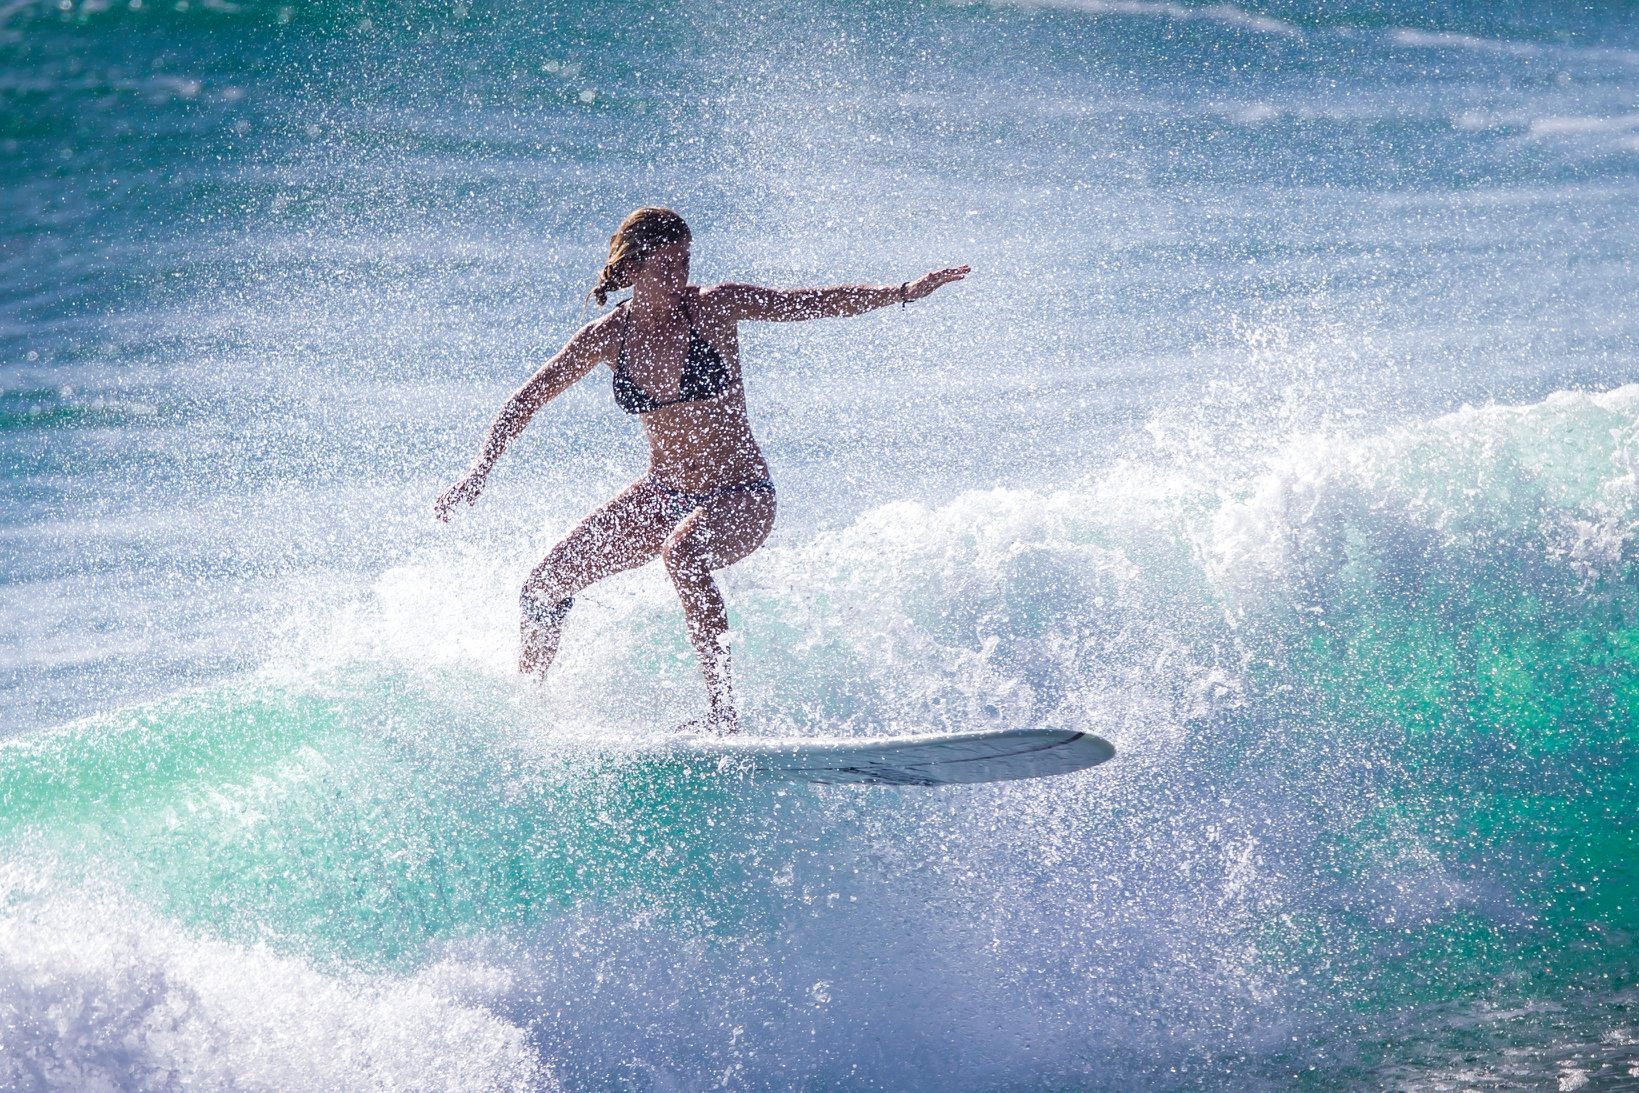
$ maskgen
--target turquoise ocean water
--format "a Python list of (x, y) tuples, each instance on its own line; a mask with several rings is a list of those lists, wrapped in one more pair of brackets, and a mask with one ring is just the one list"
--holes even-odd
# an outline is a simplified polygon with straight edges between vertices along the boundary
[[(14, 0), (0, 9), (0, 1087), (26, 1089), (1600, 1089), (1639, 1085), (1639, 307), (1639, 17), (1624, 3), (795, 2), (582, 4)], [(640, 203), (670, 204), (694, 224), (696, 280), (889, 283), (966, 261), (972, 277), (902, 312), (742, 331), (750, 406), (781, 491), (781, 522), (763, 551), (725, 575), (746, 719), (756, 732), (837, 736), (1027, 724), (1092, 728), (1117, 743), (1115, 763), (1067, 778), (923, 792), (754, 787), (668, 761), (653, 745), (702, 698), (674, 599), (658, 568), (621, 576), (583, 595), (544, 695), (512, 678), (516, 585), (557, 535), (643, 469), (641, 437), (595, 378), (544, 411), (504, 460), (480, 506), (444, 528), (428, 506), (469, 459), (499, 401), (574, 329), (614, 223)]]

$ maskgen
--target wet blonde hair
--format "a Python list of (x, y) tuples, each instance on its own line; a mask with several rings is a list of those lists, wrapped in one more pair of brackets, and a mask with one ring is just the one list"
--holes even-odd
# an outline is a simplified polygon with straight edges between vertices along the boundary
[(654, 251), (671, 244), (691, 241), (690, 229), (681, 216), (670, 209), (659, 207), (644, 207), (634, 211), (623, 220), (611, 238), (608, 258), (590, 295), (601, 307), (606, 305), (609, 293), (631, 287), (645, 257)]

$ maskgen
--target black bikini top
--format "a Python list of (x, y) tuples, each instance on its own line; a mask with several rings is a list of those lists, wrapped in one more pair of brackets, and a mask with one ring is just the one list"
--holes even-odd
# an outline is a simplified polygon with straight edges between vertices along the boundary
[(613, 378), (613, 391), (616, 403), (628, 414), (646, 414), (662, 408), (689, 402), (710, 400), (722, 395), (733, 383), (727, 363), (712, 345), (700, 336), (690, 317), (689, 342), (679, 383), (679, 398), (668, 402), (659, 402), (638, 386), (625, 370), (625, 347), (627, 330), (632, 320), (629, 307), (622, 327)]

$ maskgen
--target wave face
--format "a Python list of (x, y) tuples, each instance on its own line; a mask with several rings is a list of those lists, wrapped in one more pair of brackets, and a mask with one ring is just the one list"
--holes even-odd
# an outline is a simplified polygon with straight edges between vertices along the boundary
[[(835, 531), (758, 554), (733, 581), (748, 713), (769, 731), (863, 733), (1021, 723), (1093, 726), (1118, 743), (1117, 763), (1065, 779), (926, 792), (753, 787), (667, 759), (639, 723), (608, 740), (637, 678), (684, 685), (690, 672), (659, 581), (611, 594), (570, 640), (603, 630), (598, 656), (574, 655), (544, 704), (518, 691), (481, 635), (506, 609), (508, 586), (447, 555), (387, 573), (370, 596), (294, 631), (286, 654), (259, 674), (10, 741), (0, 753), (9, 892), (0, 940), (11, 1083), (31, 1075), (157, 1088), (168, 1081), (276, 1086), (345, 1074), (384, 1084), (528, 1086), (868, 1081), (898, 1088), (1038, 1082), (1089, 1087), (1212, 1084), (1230, 1075), (1279, 1084), (1312, 1068), (1347, 1081), (1479, 1053), (1478, 1073), (1504, 1074), (1510, 1036), (1532, 1038), (1525, 1074), (1616, 1074), (1625, 1050), (1636, 796), (1632, 773), (1639, 695), (1639, 386), (1456, 414), (1374, 435), (1293, 435), (1257, 461), (1203, 462), (1198, 419), (1155, 422), (1156, 450), (1075, 490), (969, 492), (944, 505), (886, 504)], [(277, 1065), (245, 1045), (251, 1029), (291, 1048)]]

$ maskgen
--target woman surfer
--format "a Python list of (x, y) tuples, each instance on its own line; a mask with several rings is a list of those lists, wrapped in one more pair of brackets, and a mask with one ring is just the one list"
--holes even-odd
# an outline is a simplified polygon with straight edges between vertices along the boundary
[(435, 501), (434, 515), (445, 521), (456, 504), (473, 504), (499, 456), (539, 409), (602, 363), (612, 367), (615, 402), (641, 420), (650, 446), (649, 472), (583, 520), (533, 569), (522, 588), (520, 671), (541, 678), (555, 657), (564, 621), (577, 593), (604, 578), (661, 557), (681, 599), (687, 632), (705, 678), (711, 727), (729, 733), (738, 728), (730, 681), (725, 604), (710, 574), (747, 557), (765, 541), (776, 516), (775, 492), (768, 467), (750, 431), (738, 352), (738, 321), (792, 321), (853, 315), (922, 298), (969, 273), (968, 265), (940, 270), (893, 287), (852, 286), (782, 291), (734, 282), (702, 288), (688, 285), (691, 232), (679, 214), (663, 208), (641, 208), (625, 218), (611, 239), (608, 260), (591, 295), (603, 306), (610, 292), (630, 287), (634, 293), (611, 312), (586, 324), (509, 399), (492, 425), (473, 468)]

